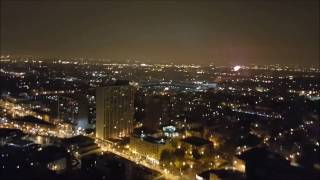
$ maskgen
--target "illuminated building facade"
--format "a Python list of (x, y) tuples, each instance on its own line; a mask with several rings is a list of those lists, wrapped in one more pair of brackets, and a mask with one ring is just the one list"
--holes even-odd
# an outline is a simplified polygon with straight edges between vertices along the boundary
[(134, 88), (128, 84), (114, 84), (114, 85), (103, 87), (97, 88), (96, 95), (96, 137), (100, 139), (117, 138), (121, 138), (127, 136), (131, 133), (133, 128), (134, 108)]
[(159, 163), (161, 155), (161, 152), (165, 149), (169, 149), (170, 147), (169, 139), (167, 139), (163, 137), (146, 136), (142, 138), (140, 137), (130, 137), (130, 147), (139, 154), (143, 156), (144, 156), (150, 160), (151, 160), (156, 163)]

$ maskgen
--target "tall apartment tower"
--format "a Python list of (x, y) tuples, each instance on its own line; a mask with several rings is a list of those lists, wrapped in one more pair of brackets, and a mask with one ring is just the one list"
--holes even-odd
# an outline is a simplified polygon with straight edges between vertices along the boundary
[(155, 130), (153, 131), (159, 130), (160, 127), (166, 125), (169, 121), (169, 99), (168, 97), (160, 96), (147, 96), (145, 97), (144, 98), (145, 110), (144, 115), (145, 115), (142, 121), (144, 127), (150, 130)]
[(97, 88), (96, 93), (96, 137), (100, 139), (117, 138), (115, 139), (124, 137), (129, 136), (132, 131), (133, 127), (134, 109), (134, 87), (130, 86), (128, 82), (125, 83), (116, 83), (112, 85), (108, 86), (102, 87)]

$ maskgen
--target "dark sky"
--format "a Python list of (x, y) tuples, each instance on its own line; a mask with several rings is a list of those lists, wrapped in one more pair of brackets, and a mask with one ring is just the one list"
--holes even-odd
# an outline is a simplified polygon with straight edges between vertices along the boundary
[(255, 1), (251, 0), (227, 1), (220, 0), (204, 1), (189, 0), (183, 1), (149, 1), (145, 0), (137, 1), (123, 1), (119, 2), (96, 0), (92, 2), (66, 0), (59, 3), (50, 0), (42, 1), (27, 1), (29, 2), (1, 0), (1, 53), (6, 53), (22, 55), (51, 56), (100, 57), (115, 60), (137, 59), (148, 60), (152, 62), (165, 62), (205, 64), (212, 63), (220, 64), (229, 63), (236, 64), (249, 63), (268, 64), (275, 63), (295, 65), (319, 66), (319, 0), (273, 0), (269, 1), (265, 0)]

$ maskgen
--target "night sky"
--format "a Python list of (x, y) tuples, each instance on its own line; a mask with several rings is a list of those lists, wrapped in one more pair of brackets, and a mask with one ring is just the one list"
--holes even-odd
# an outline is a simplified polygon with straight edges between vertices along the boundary
[(228, 1), (219, 0), (207, 1), (155, 1), (123, 1), (119, 2), (95, 0), (89, 3), (84, 1), (68, 0), (59, 3), (52, 1), (30, 1), (29, 2), (1, 0), (1, 53), (9, 53), (15, 55), (30, 55), (52, 57), (56, 56), (104, 58), (114, 60), (140, 59), (156, 63), (162, 62), (207, 64), (211, 63), (220, 64), (247, 64), (251, 63), (264, 64), (278, 63), (282, 64), (315, 66), (319, 66), (319, 0), (288, 0), (254, 1), (250, 0)]

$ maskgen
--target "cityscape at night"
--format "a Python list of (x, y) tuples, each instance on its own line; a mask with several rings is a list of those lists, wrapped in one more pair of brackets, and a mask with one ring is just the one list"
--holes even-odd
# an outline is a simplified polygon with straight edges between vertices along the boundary
[(320, 180), (320, 107), (319, 0), (288, 0), (280, 1), (248, 0), (210, 0), (122, 1), (95, 0), (90, 3), (82, 0), (37, 1), (1, 0), (0, 90), (0, 180), (215, 180)]

